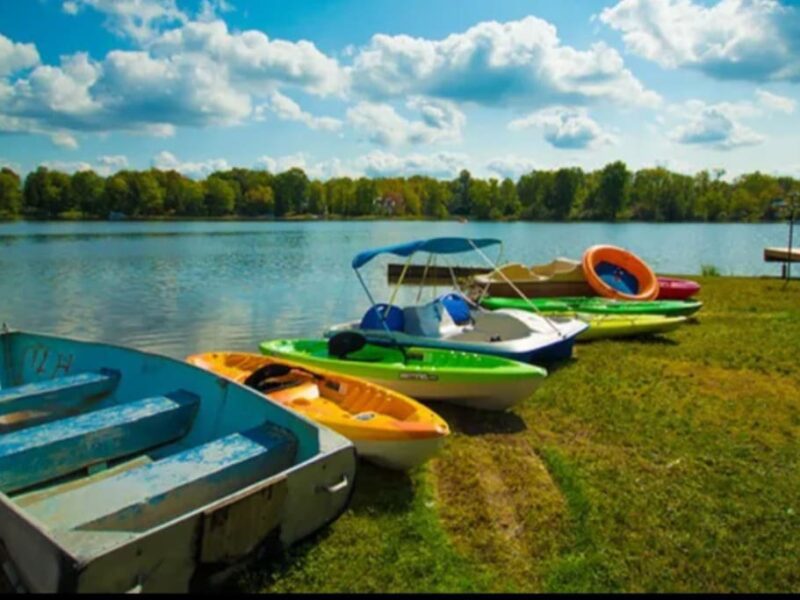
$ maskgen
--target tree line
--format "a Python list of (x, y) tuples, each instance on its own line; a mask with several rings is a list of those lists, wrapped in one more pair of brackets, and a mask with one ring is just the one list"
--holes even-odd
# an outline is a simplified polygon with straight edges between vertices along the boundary
[(572, 168), (531, 171), (517, 179), (475, 178), (465, 169), (451, 182), (424, 176), (372, 178), (337, 177), (325, 181), (311, 180), (301, 168), (293, 168), (279, 174), (239, 168), (214, 173), (199, 182), (177, 172), (152, 169), (144, 171), (123, 170), (105, 178), (92, 171), (80, 171), (71, 175), (41, 167), (22, 178), (6, 167), (0, 171), (0, 218), (59, 219), (105, 219), (115, 216), (133, 218), (184, 217), (224, 217), (229, 216), (279, 218), (314, 215), (323, 218), (392, 217), (445, 219), (459, 217), (487, 220), (539, 220), (562, 221), (599, 220), (746, 222), (771, 221), (782, 217), (777, 201), (800, 191), (800, 180), (755, 172), (741, 176), (730, 182), (723, 180), (724, 171), (701, 171), (693, 176), (676, 173), (660, 167), (632, 171), (620, 160), (595, 171)]

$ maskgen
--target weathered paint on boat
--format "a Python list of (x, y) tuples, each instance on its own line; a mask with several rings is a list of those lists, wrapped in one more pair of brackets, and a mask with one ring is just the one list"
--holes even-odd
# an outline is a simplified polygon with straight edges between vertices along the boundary
[(336, 518), (348, 504), (355, 472), (355, 452), (351, 443), (341, 436), (240, 385), (183, 362), (122, 347), (19, 332), (0, 332), (0, 539), (5, 562), (24, 589), (39, 592), (180, 591), (224, 577), (264, 546), (284, 547), (304, 537)]

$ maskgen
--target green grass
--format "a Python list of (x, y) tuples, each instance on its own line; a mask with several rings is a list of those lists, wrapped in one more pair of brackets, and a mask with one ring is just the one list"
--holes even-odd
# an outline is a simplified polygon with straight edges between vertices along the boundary
[(238, 586), (249, 591), (544, 591), (719, 592), (800, 591), (800, 283), (785, 288), (779, 280), (713, 277), (701, 278), (703, 306), (696, 319), (675, 332), (647, 340), (607, 341), (579, 345), (574, 359), (554, 370), (535, 396), (505, 414), (493, 414), (442, 405), (435, 406), (455, 430), (438, 459), (407, 476), (360, 464), (353, 503), (342, 517), (311, 540), (241, 578)]

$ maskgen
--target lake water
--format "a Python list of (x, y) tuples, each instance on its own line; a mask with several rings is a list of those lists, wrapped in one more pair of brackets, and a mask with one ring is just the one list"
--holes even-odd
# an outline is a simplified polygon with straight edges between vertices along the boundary
[[(548, 261), (559, 255), (578, 259), (587, 246), (601, 242), (625, 246), (642, 256), (659, 273), (699, 274), (701, 264), (713, 264), (725, 275), (779, 274), (780, 265), (763, 263), (763, 246), (786, 246), (787, 224), (602, 224), (407, 222), (168, 222), (24, 223), (0, 223), (0, 320), (15, 328), (129, 345), (181, 358), (192, 352), (224, 349), (257, 351), (257, 342), (274, 337), (318, 336), (331, 324), (360, 317), (369, 304), (350, 267), (351, 258), (360, 250), (419, 238), (439, 236), (497, 237), (504, 240), (502, 259), (529, 264)], [(388, 299), (385, 257), (364, 266), (362, 272), (379, 301)], [(454, 264), (481, 264), (473, 253), (451, 258)], [(417, 289), (405, 289), (398, 300), (414, 299)], [(495, 260), (499, 251), (489, 248), (489, 255)]]

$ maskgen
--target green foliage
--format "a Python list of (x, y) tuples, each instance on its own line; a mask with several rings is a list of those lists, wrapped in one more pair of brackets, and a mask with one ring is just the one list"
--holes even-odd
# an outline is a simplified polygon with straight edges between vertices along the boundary
[(707, 264), (703, 264), (701, 267), (701, 275), (705, 277), (719, 277), (721, 274), (719, 270), (715, 265)]
[(309, 201), (308, 192), (309, 182), (308, 178), (303, 170), (299, 168), (293, 168), (276, 176), (274, 180), (275, 208), (275, 212), (276, 216), (283, 216), (290, 213), (301, 214), (307, 212)]
[(0, 172), (0, 219), (8, 218), (12, 218), (20, 214), (22, 203), (21, 181), (18, 175), (10, 169), (4, 168)]
[(787, 217), (774, 201), (800, 191), (800, 181), (787, 177), (775, 177), (758, 172), (743, 175), (732, 182), (723, 181), (724, 170), (702, 171), (693, 176), (672, 172), (662, 167), (642, 169), (632, 174), (624, 163), (618, 160), (597, 171), (585, 172), (579, 167), (532, 171), (516, 180), (476, 179), (465, 169), (451, 182), (425, 176), (373, 178), (338, 177), (324, 181), (310, 181), (303, 169), (297, 168), (275, 175), (265, 171), (237, 168), (211, 174), (205, 182), (194, 181), (174, 171), (121, 171), (105, 179), (88, 170), (70, 176), (42, 167), (27, 175), (21, 199), (15, 173), (5, 168), (0, 175), (0, 218), (22, 215), (39, 218), (107, 217), (111, 211), (134, 217), (185, 216), (190, 217), (239, 215), (284, 217), (310, 215), (337, 218), (391, 217), (444, 219), (454, 216), (493, 220), (523, 219), (557, 221), (588, 220), (628, 220), (664, 222), (695, 221), (773, 221)]
[(628, 206), (630, 191), (631, 174), (624, 163), (619, 160), (603, 168), (600, 175), (600, 181), (596, 193), (594, 204), (597, 217), (603, 220), (614, 221)]
[(105, 179), (98, 175), (93, 170), (76, 172), (71, 178), (70, 191), (71, 198), (70, 203), (73, 206), (78, 208), (83, 215), (102, 215), (108, 213), (108, 209), (106, 202), (105, 187), (106, 183)]
[(271, 188), (265, 185), (260, 185), (248, 189), (244, 196), (242, 205), (239, 214), (251, 216), (258, 216), (274, 214), (275, 205), (273, 192)]
[(213, 216), (222, 216), (232, 213), (235, 205), (236, 197), (236, 185), (227, 179), (211, 175), (205, 182), (205, 200), (206, 214)]

